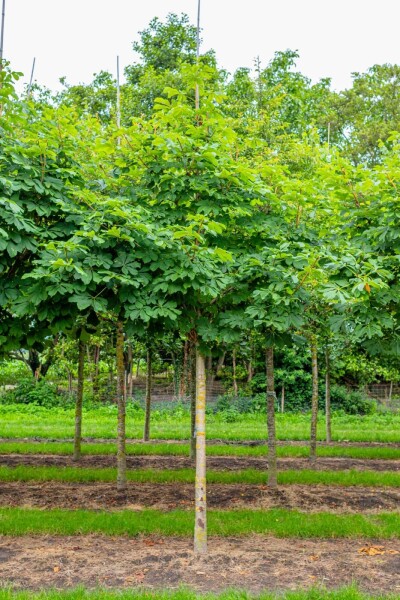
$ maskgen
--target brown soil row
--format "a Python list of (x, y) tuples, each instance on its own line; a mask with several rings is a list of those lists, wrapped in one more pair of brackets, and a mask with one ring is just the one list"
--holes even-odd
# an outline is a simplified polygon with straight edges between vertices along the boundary
[[(324, 441), (318, 441), (318, 446), (365, 447), (375, 447), (400, 448), (400, 434), (399, 436), (399, 442), (375, 442), (335, 441), (328, 443)], [(62, 443), (73, 443), (73, 438), (44, 438), (36, 436), (34, 437), (28, 437), (14, 438), (0, 437), (0, 443), (12, 442), (39, 443), (55, 442)], [(213, 439), (207, 439), (207, 445), (214, 445), (255, 446), (261, 446), (266, 445), (266, 440), (235, 440)], [(279, 440), (276, 445), (285, 446), (305, 446), (309, 445), (309, 440)], [(187, 444), (189, 440), (183, 440), (153, 439), (148, 442), (152, 445), (157, 444)], [(82, 439), (83, 443), (115, 443), (115, 439), (105, 438), (100, 438), (86, 437)], [(144, 444), (143, 439), (133, 438), (127, 438), (127, 444)]]
[[(310, 469), (323, 471), (328, 470), (336, 471), (353, 469), (360, 470), (389, 471), (400, 471), (400, 460), (356, 459), (337, 457), (319, 457), (312, 466), (307, 458), (289, 458), (278, 458), (278, 469), (283, 470), (295, 470)], [(116, 456), (89, 455), (83, 456), (78, 463), (73, 461), (71, 456), (53, 455), (31, 455), (7, 454), (0, 456), (0, 465), (14, 467), (22, 465), (27, 466), (57, 466), (61, 467), (76, 466), (92, 468), (116, 467)], [(193, 468), (194, 464), (189, 458), (172, 456), (127, 456), (127, 465), (129, 469), (147, 469), (147, 468), (172, 470)], [(212, 470), (229, 471), (235, 471), (247, 469), (268, 470), (267, 457), (238, 457), (230, 456), (224, 457), (212, 456), (207, 458), (207, 467)]]
[[(399, 572), (399, 560), (400, 542), (394, 541), (277, 539), (273, 537), (252, 536), (245, 538), (209, 538), (209, 556), (204, 560), (194, 559), (191, 540), (179, 538), (135, 538), (92, 536), (57, 537), (53, 536), (25, 536), (16, 538), (0, 537), (0, 581), (16, 588), (35, 589), (48, 588), (63, 589), (82, 585), (86, 587), (169, 589), (175, 589), (183, 585), (200, 592), (219, 592), (227, 588), (237, 587), (257, 594), (266, 589), (270, 591), (303, 588), (319, 585), (330, 588), (356, 583), (364, 592), (381, 595), (383, 589), (398, 595), (400, 589)], [(383, 555), (371, 556), (358, 552), (369, 543), (383, 547)]]
[[(77, 509), (108, 510), (140, 510), (146, 508), (152, 508), (160, 510), (192, 509), (194, 505), (194, 488), (192, 484), (173, 484), (129, 483), (126, 493), (118, 494), (114, 483), (10, 482), (2, 482), (0, 486), (0, 506)], [(283, 508), (314, 512), (327, 511), (337, 513), (377, 513), (383, 511), (397, 511), (400, 505), (400, 489), (382, 488), (290, 485), (281, 486), (275, 492), (265, 486), (240, 484), (210, 484), (207, 489), (208, 507), (214, 509), (232, 509), (239, 508), (258, 509)]]

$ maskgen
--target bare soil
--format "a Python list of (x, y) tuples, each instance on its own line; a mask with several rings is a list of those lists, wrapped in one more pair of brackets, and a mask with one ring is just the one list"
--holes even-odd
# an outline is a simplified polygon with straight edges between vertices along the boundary
[[(325, 471), (330, 469), (335, 471), (352, 469), (361, 470), (388, 471), (400, 471), (400, 460), (358, 459), (335, 457), (319, 457), (312, 466), (307, 458), (289, 458), (278, 458), (278, 469), (283, 470), (296, 470), (309, 469)], [(0, 456), (0, 465), (14, 467), (22, 465), (27, 466), (55, 466), (60, 467), (77, 466), (93, 468), (116, 467), (116, 457), (111, 455), (84, 455), (79, 462), (74, 462), (71, 456), (55, 455), (41, 455), (5, 454)], [(189, 458), (177, 456), (162, 456), (150, 455), (148, 456), (127, 456), (127, 465), (129, 469), (162, 469), (173, 470), (194, 468), (194, 463)], [(256, 469), (264, 471), (268, 468), (267, 457), (261, 457), (209, 456), (207, 460), (207, 467), (212, 470), (229, 471), (235, 471), (247, 469)]]
[[(79, 536), (66, 537), (46, 536), (24, 536), (19, 538), (0, 537), (0, 579), (3, 585), (9, 585), (15, 588), (35, 589), (50, 588), (63, 589), (82, 585), (89, 588), (122, 588), (175, 589), (183, 585), (200, 592), (219, 592), (227, 588), (235, 587), (253, 592), (289, 590), (319, 585), (334, 588), (356, 582), (362, 591), (379, 595), (384, 590), (399, 594), (400, 541), (278, 539), (273, 537), (251, 536), (243, 538), (209, 538), (209, 556), (205, 559), (197, 559), (193, 556), (191, 540), (182, 538)], [(384, 554), (371, 556), (358, 552), (368, 544), (382, 546)]]
[[(160, 510), (194, 509), (194, 489), (192, 484), (169, 484), (129, 483), (125, 494), (117, 493), (115, 483), (9, 482), (2, 482), (0, 486), (0, 506), (77, 509), (108, 510), (141, 510), (145, 508), (152, 508)], [(207, 490), (208, 507), (216, 509), (229, 509), (242, 508), (259, 509), (282, 508), (313, 512), (327, 511), (337, 513), (377, 513), (383, 511), (397, 511), (400, 505), (400, 489), (388, 488), (318, 486), (304, 486), (300, 485), (280, 486), (278, 490), (271, 490), (265, 485), (209, 484)]]
[[(321, 440), (317, 444), (321, 446), (362, 447), (377, 447), (400, 448), (400, 442), (378, 442), (337, 441), (328, 442)], [(35, 436), (33, 437), (16, 437), (10, 438), (4, 437), (0, 437), (0, 443), (9, 442), (14, 442), (41, 443), (46, 442), (73, 443), (73, 438), (46, 438)], [(207, 444), (212, 445), (257, 446), (262, 446), (267, 444), (266, 440), (239, 440), (213, 439), (207, 438)], [(305, 446), (309, 445), (309, 440), (279, 440), (276, 445), (285, 446)], [(189, 440), (167, 439), (151, 439), (149, 444), (187, 444)], [(109, 438), (102, 438), (86, 437), (82, 439), (83, 443), (115, 443), (115, 439)], [(126, 438), (127, 444), (145, 444), (141, 438)]]

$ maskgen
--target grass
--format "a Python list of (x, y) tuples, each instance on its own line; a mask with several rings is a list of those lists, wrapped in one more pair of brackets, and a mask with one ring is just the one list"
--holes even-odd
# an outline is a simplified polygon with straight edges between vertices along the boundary
[[(278, 483), (285, 485), (293, 484), (312, 485), (356, 486), (377, 487), (400, 487), (400, 473), (394, 472), (383, 472), (348, 470), (342, 471), (287, 470), (278, 473)], [(34, 467), (22, 465), (15, 467), (0, 466), (0, 481), (8, 482), (19, 481), (23, 482), (34, 481), (54, 481), (87, 483), (96, 482), (112, 482), (116, 480), (116, 468), (90, 468), (46, 466)], [(154, 469), (140, 469), (127, 471), (127, 480), (139, 483), (194, 483), (195, 473), (193, 469), (160, 470)], [(207, 482), (213, 484), (246, 484), (261, 485), (266, 483), (266, 472), (252, 469), (237, 471), (223, 471), (209, 470), (207, 474)]]
[[(365, 459), (400, 460), (400, 448), (374, 447), (322, 446), (316, 449), (319, 457), (336, 457)], [(73, 455), (73, 444), (68, 442), (16, 442), (0, 442), (0, 454), (8, 454)], [(126, 446), (127, 455), (142, 456), (150, 455), (173, 456), (189, 456), (189, 444), (163, 443), (133, 443)], [(267, 457), (267, 445), (255, 446), (221, 445), (208, 445), (206, 454), (213, 456)], [(82, 455), (116, 455), (116, 445), (112, 443), (84, 443), (82, 447)], [(309, 446), (299, 446), (277, 446), (278, 457), (304, 458), (309, 456)]]
[[(74, 428), (74, 409), (53, 408), (49, 409), (32, 405), (0, 405), (0, 437), (10, 438), (33, 437), (63, 439), (72, 437)], [(334, 414), (332, 421), (333, 441), (400, 442), (400, 414), (383, 413), (374, 415), (362, 416)], [(237, 440), (256, 440), (265, 439), (266, 433), (265, 414), (240, 414), (234, 422), (227, 422), (224, 413), (207, 415), (207, 434), (210, 439)], [(190, 418), (186, 412), (177, 413), (162, 411), (154, 411), (151, 430), (153, 439), (171, 439), (184, 440), (188, 438), (190, 429)], [(90, 410), (84, 410), (83, 425), (83, 436), (88, 437), (113, 439), (116, 432), (116, 406), (106, 406)], [(310, 418), (309, 414), (277, 414), (277, 435), (279, 440), (306, 440), (309, 436)], [(143, 414), (128, 407), (127, 420), (127, 433), (129, 437), (140, 438), (143, 430)], [(324, 439), (324, 418), (320, 414), (318, 438)]]
[(359, 591), (355, 586), (332, 590), (328, 590), (317, 587), (306, 590), (292, 591), (276, 594), (269, 592), (254, 595), (242, 590), (231, 589), (219, 594), (201, 594), (186, 588), (174, 591), (126, 590), (122, 591), (96, 590), (86, 590), (82, 588), (67, 591), (51, 590), (39, 592), (26, 591), (0, 590), (0, 600), (400, 600), (400, 595), (383, 594), (378, 596), (370, 596)]
[[(29, 534), (72, 535), (85, 534), (124, 535), (133, 536), (150, 534), (185, 537), (193, 535), (194, 521), (193, 511), (176, 510), (167, 513), (154, 510), (109, 512), (82, 510), (75, 511), (56, 509), (48, 510), (13, 508), (0, 508), (0, 535), (19, 536)], [(256, 510), (208, 511), (207, 515), (209, 536), (243, 536), (253, 534), (271, 534), (278, 537), (313, 538), (400, 538), (400, 513), (381, 513), (377, 515), (315, 513), (305, 513), (280, 509), (273, 509), (266, 511)]]

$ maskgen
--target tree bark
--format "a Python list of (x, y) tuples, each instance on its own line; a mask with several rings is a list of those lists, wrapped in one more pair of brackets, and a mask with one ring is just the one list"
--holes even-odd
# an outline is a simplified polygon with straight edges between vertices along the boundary
[(117, 489), (120, 493), (126, 490), (126, 428), (125, 424), (126, 418), (126, 409), (124, 389), (124, 380), (125, 376), (124, 361), (124, 341), (123, 324), (119, 320), (117, 324), (116, 341), (116, 354), (117, 376), (117, 394), (118, 414), (117, 437)]
[(232, 354), (232, 359), (233, 379), (233, 384), (234, 396), (237, 397), (238, 393), (237, 379), (236, 376), (236, 350), (234, 347)]
[(146, 382), (146, 386), (145, 409), (145, 421), (144, 428), (143, 441), (149, 441), (150, 437), (150, 427), (151, 405), (151, 400), (152, 386), (151, 388), (152, 380), (152, 352), (150, 346), (147, 349), (147, 359)]
[(194, 542), (194, 551), (196, 555), (207, 555), (207, 523), (206, 512), (207, 508), (206, 495), (206, 454), (205, 431), (206, 384), (206, 373), (204, 356), (197, 349), (196, 354), (196, 467), (195, 490), (195, 519)]
[(96, 399), (99, 393), (99, 371), (100, 349), (100, 345), (96, 344), (94, 347), (93, 356), (93, 376), (92, 381), (93, 395)]
[(78, 345), (78, 370), (77, 391), (75, 411), (75, 422), (74, 445), (73, 461), (79, 461), (81, 457), (82, 420), (82, 408), (83, 402), (84, 380), (84, 367), (85, 345), (80, 339)]
[(275, 410), (275, 400), (274, 375), (274, 351), (273, 347), (267, 347), (266, 352), (266, 368), (267, 390), (267, 418), (268, 440), (268, 486), (272, 488), (277, 488), (277, 466), (276, 443)]
[(330, 355), (329, 350), (330, 349), (326, 348), (325, 353), (326, 370), (325, 379), (325, 402), (326, 424), (326, 442), (330, 443), (332, 438), (331, 433), (331, 399), (330, 366)]
[(190, 440), (190, 457), (194, 462), (196, 458), (196, 349), (195, 345), (192, 340), (189, 340), (190, 347), (189, 350), (189, 383), (188, 383), (190, 398), (191, 425)]
[(190, 360), (189, 354), (190, 350), (190, 345), (189, 340), (185, 340), (183, 347), (183, 361), (182, 370), (180, 378), (180, 382), (179, 397), (182, 399), (186, 398), (187, 394), (189, 378)]
[(314, 335), (311, 341), (312, 372), (312, 407), (311, 426), (310, 449), (310, 461), (315, 463), (316, 459), (317, 433), (318, 404), (318, 372), (317, 349), (317, 343)]

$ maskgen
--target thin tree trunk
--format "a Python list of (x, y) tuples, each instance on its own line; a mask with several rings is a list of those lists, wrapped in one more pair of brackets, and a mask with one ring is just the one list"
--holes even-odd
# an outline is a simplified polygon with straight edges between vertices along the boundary
[(247, 367), (248, 376), (247, 377), (247, 381), (249, 384), (252, 380), (253, 376), (253, 371), (252, 360), (249, 360)]
[(180, 383), (179, 396), (181, 399), (186, 398), (187, 394), (189, 375), (190, 363), (189, 365), (190, 357), (189, 358), (190, 345), (189, 340), (185, 340), (183, 348), (183, 363), (182, 370), (180, 378)]
[(315, 463), (316, 459), (317, 433), (318, 404), (318, 372), (317, 349), (317, 345), (315, 336), (312, 337), (311, 344), (312, 368), (312, 407), (311, 426), (310, 449), (310, 461)]
[(275, 399), (274, 376), (274, 352), (273, 347), (267, 347), (266, 352), (266, 368), (267, 390), (267, 418), (268, 440), (268, 487), (277, 488), (277, 466), (276, 443), (275, 410)]
[(284, 413), (285, 405), (285, 387), (286, 386), (282, 385), (281, 394), (281, 413)]
[(189, 376), (190, 377), (189, 382), (190, 406), (191, 418), (190, 450), (190, 457), (194, 462), (196, 458), (196, 351), (195, 344), (190, 339), (189, 344), (190, 344), (189, 357), (190, 361)]
[(207, 555), (207, 523), (206, 512), (207, 508), (206, 495), (206, 457), (205, 424), (206, 390), (206, 373), (204, 356), (197, 349), (196, 354), (196, 445), (197, 449), (196, 454), (195, 502), (195, 520), (194, 543), (194, 552), (198, 555)]
[(151, 405), (151, 396), (152, 390), (151, 386), (152, 380), (152, 352), (150, 346), (147, 349), (147, 362), (146, 385), (145, 412), (145, 419), (144, 430), (143, 441), (149, 441), (150, 437), (150, 427)]
[(68, 371), (68, 393), (71, 395), (73, 392), (73, 375), (71, 371)]
[(82, 426), (82, 407), (83, 401), (84, 379), (84, 367), (85, 345), (80, 339), (78, 345), (78, 370), (77, 393), (75, 411), (75, 422), (74, 445), (73, 461), (79, 461), (81, 457), (81, 448)]
[(126, 432), (125, 428), (126, 412), (126, 408), (124, 390), (124, 341), (123, 324), (119, 320), (117, 324), (116, 341), (116, 353), (117, 375), (117, 392), (118, 414), (117, 437), (117, 490), (120, 492), (126, 490)]
[(331, 404), (330, 371), (330, 355), (329, 350), (330, 349), (326, 348), (325, 353), (326, 370), (325, 379), (325, 402), (326, 424), (326, 442), (330, 443), (332, 438), (331, 433)]
[(237, 379), (236, 376), (236, 349), (233, 349), (232, 358), (233, 379), (233, 384), (234, 396), (237, 397), (238, 393)]
[(94, 368), (92, 382), (93, 389), (93, 393), (94, 397), (97, 397), (99, 392), (99, 371), (100, 349), (100, 345), (96, 344), (94, 348), (93, 357), (93, 362)]

